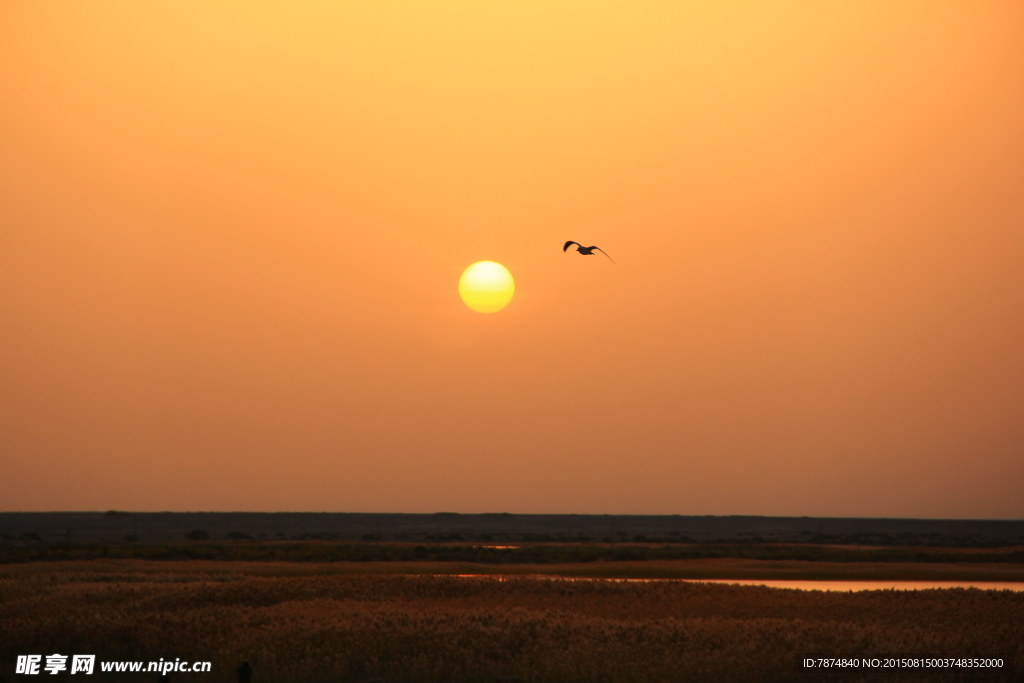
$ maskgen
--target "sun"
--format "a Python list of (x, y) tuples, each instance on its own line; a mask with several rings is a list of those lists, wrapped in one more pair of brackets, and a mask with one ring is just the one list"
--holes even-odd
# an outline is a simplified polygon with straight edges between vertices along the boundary
[(472, 310), (482, 313), (494, 313), (506, 307), (514, 295), (515, 285), (512, 275), (506, 267), (494, 261), (479, 261), (466, 268), (459, 281), (459, 294), (465, 304)]

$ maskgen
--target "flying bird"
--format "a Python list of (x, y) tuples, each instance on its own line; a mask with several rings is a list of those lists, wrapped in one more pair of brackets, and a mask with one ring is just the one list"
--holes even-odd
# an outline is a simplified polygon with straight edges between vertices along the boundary
[(614, 260), (605, 252), (597, 246), (592, 246), (586, 247), (574, 241), (569, 240), (563, 246), (563, 252), (567, 251), (570, 245), (576, 245), (578, 252), (583, 255), (593, 255), (594, 250), (599, 251), (615, 264)]

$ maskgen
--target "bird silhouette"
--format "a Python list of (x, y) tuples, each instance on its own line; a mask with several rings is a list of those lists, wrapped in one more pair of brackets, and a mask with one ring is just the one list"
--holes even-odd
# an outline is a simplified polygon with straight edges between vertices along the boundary
[(615, 264), (614, 260), (605, 252), (597, 246), (592, 246), (586, 247), (574, 241), (569, 240), (563, 246), (563, 252), (567, 251), (570, 245), (576, 245), (578, 252), (583, 255), (593, 255), (594, 250), (599, 251)]

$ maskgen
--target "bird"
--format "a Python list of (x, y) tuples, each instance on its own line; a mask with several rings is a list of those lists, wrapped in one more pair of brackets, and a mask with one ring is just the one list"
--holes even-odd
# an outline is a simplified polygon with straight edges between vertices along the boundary
[(605, 252), (597, 246), (592, 246), (586, 247), (574, 241), (569, 240), (563, 246), (563, 252), (567, 251), (570, 245), (576, 245), (578, 252), (583, 255), (592, 255), (595, 250), (599, 251), (615, 264), (614, 260)]

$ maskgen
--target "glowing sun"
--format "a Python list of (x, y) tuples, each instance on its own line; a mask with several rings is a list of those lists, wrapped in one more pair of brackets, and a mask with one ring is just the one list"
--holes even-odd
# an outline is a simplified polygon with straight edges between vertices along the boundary
[(515, 289), (515, 283), (509, 270), (502, 265), (492, 261), (481, 261), (471, 265), (463, 272), (459, 281), (459, 293), (464, 303), (472, 310), (482, 313), (492, 313), (503, 309), (512, 299)]

